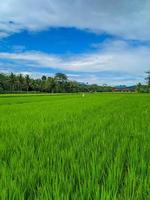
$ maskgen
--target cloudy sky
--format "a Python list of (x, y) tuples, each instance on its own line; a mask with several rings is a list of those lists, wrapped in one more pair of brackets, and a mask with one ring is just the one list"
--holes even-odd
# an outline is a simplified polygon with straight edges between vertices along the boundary
[(83, 82), (102, 84), (109, 84), (114, 85), (123, 84), (130, 85), (135, 84), (140, 81), (144, 82), (145, 71), (150, 70), (150, 0), (62, 0), (0, 0), (0, 72), (28, 73), (32, 76), (37, 77), (44, 74), (48, 75), (52, 75), (57, 72), (61, 72), (65, 73), (72, 79)]

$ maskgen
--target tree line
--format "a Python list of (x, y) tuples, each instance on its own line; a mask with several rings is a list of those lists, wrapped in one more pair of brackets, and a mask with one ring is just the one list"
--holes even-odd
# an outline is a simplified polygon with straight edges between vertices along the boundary
[(54, 77), (46, 76), (44, 75), (40, 78), (35, 79), (30, 77), (30, 75), (26, 74), (27, 75), (20, 74), (16, 74), (12, 73), (8, 74), (0, 73), (0, 93), (12, 93), (16, 92), (20, 93), (29, 92), (38, 92), (57, 93), (65, 93), (84, 92), (110, 92), (112, 91), (112, 87), (106, 85), (100, 86), (96, 84), (80, 83), (76, 81), (69, 80), (67, 76), (68, 75), (66, 75), (62, 73), (56, 73)]
[(137, 92), (140, 93), (149, 93), (150, 91), (150, 71), (146, 72), (147, 75), (145, 79), (146, 80), (146, 84), (142, 84), (139, 82), (136, 87)]

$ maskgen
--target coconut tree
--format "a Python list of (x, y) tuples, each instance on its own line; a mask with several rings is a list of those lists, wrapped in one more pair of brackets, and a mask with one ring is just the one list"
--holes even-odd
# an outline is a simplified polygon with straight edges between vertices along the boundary
[(31, 79), (30, 81), (30, 76), (27, 74), (25, 77), (25, 81), (27, 92), (29, 91), (30, 83)]
[(147, 71), (149, 72), (145, 72), (147, 73), (147, 77), (144, 79), (146, 79), (149, 90), (150, 90), (150, 71)]
[(22, 91), (22, 89), (24, 82), (24, 78), (22, 74), (19, 74), (18, 78), (19, 86), (20, 91)]
[(12, 91), (14, 91), (16, 79), (16, 77), (12, 72), (9, 77), (10, 89)]
[(47, 78), (44, 74), (41, 78), (41, 88), (42, 92), (46, 91), (46, 84)]
[(65, 87), (68, 80), (68, 79), (67, 75), (66, 75), (62, 73), (56, 73), (54, 78), (56, 83), (56, 88), (57, 92), (65, 92)]

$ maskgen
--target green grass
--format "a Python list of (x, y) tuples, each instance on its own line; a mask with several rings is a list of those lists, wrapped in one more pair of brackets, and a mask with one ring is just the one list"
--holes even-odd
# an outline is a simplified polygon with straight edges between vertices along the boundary
[(141, 200), (150, 199), (150, 94), (86, 94), (84, 98), (79, 94), (77, 95), (48, 95), (44, 96), (36, 95), (6, 95), (0, 96), (0, 200), (35, 200), (49, 200), (54, 199), (59, 200), (86, 200), (90, 199), (115, 200)]

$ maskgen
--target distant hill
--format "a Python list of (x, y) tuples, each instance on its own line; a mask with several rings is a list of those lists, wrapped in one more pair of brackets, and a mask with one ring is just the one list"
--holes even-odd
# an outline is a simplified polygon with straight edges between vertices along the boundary
[(136, 86), (134, 85), (132, 86), (121, 85), (113, 87), (113, 91), (135, 91), (136, 90)]

